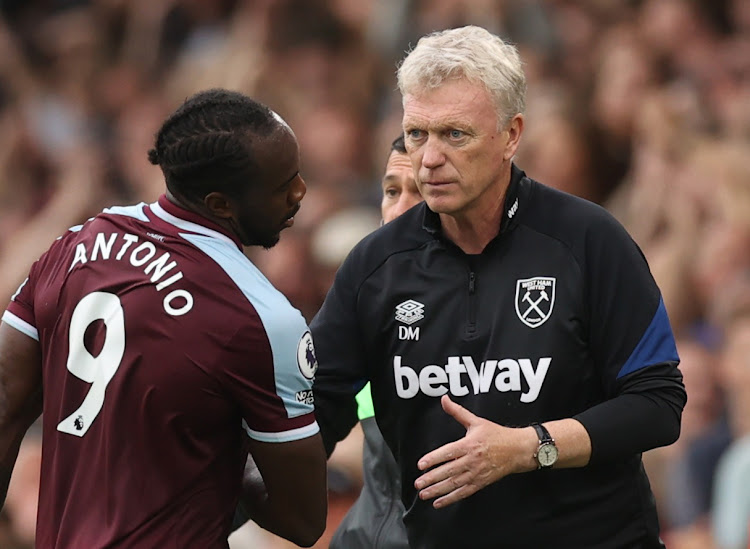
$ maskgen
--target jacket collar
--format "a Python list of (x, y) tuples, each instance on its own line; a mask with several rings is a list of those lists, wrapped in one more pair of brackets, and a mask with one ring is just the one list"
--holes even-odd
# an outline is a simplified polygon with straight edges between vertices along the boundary
[[(504, 205), (504, 213), (500, 227), (499, 235), (502, 235), (516, 226), (521, 216), (521, 212), (525, 207), (529, 197), (531, 184), (524, 171), (512, 163), (510, 182), (505, 194)], [(437, 236), (441, 234), (441, 224), (439, 215), (431, 210), (424, 204), (424, 213), (422, 225), (425, 230), (429, 233)]]

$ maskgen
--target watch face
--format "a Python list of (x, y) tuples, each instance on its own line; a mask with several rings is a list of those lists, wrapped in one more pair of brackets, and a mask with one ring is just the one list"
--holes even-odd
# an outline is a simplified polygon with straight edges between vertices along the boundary
[(554, 444), (546, 443), (541, 445), (538, 451), (537, 460), (541, 467), (550, 467), (557, 461), (558, 457), (558, 449)]

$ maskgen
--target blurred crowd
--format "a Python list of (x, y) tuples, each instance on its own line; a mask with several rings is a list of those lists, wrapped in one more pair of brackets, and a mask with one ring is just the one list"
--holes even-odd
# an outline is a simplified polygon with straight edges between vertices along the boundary
[[(379, 225), (380, 180), (392, 139), (400, 132), (401, 105), (395, 84), (395, 68), (405, 51), (427, 31), (478, 23), (520, 46), (529, 88), (525, 134), (515, 162), (532, 178), (604, 205), (627, 227), (642, 249), (661, 288), (676, 336), (689, 397), (679, 442), (644, 456), (657, 500), (665, 541), (670, 549), (746, 549), (749, 545), (750, 487), (750, 0), (0, 0), (0, 302), (7, 303), (33, 262), (59, 234), (110, 205), (154, 201), (164, 189), (161, 173), (145, 157), (161, 121), (190, 94), (209, 87), (235, 88), (269, 105), (286, 119), (298, 135), (308, 192), (294, 226), (271, 251), (248, 250), (255, 263), (309, 320), (320, 306), (338, 265), (354, 243)], [(33, 430), (22, 449), (0, 522), (0, 547), (16, 549), (33, 547), (40, 436)], [(361, 439), (353, 438), (341, 444), (331, 465), (329, 530), (316, 547), (322, 548), (359, 489)], [(284, 542), (249, 526), (231, 537), (233, 549), (289, 547)]]

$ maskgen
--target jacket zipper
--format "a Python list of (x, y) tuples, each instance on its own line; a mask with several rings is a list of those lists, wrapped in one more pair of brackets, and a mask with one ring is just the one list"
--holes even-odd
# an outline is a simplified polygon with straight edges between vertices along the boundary
[(476, 273), (471, 269), (469, 273), (468, 312), (468, 321), (466, 331), (468, 335), (474, 335), (476, 331)]

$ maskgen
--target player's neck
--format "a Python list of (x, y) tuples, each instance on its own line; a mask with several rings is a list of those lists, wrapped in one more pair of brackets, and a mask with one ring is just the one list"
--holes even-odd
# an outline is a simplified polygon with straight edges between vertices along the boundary
[(167, 189), (165, 193), (166, 198), (172, 203), (181, 208), (209, 221), (214, 224), (220, 227), (230, 234), (236, 234), (228, 221), (212, 214), (206, 206), (201, 202), (197, 202), (189, 200)]

